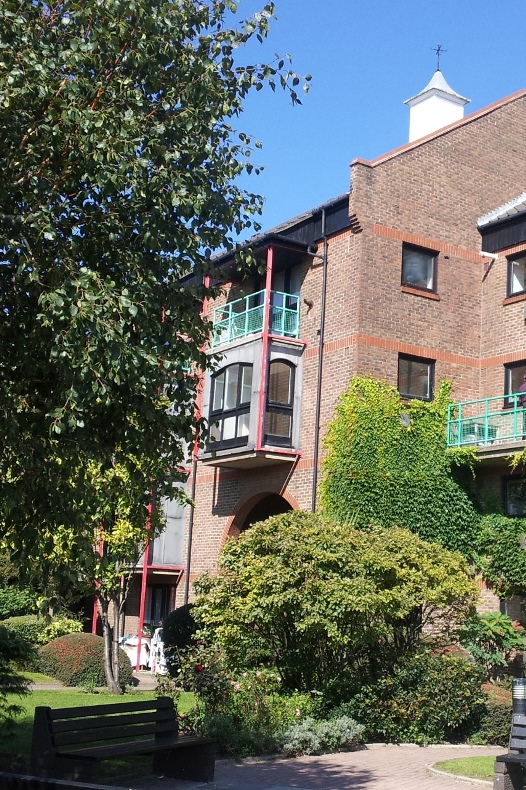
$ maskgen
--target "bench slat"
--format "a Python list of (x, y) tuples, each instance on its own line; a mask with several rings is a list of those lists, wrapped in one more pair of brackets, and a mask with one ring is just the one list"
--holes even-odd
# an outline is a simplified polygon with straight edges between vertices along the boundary
[(108, 715), (131, 712), (138, 710), (149, 710), (168, 709), (173, 708), (172, 700), (166, 697), (162, 697), (154, 700), (123, 703), (112, 703), (90, 706), (74, 708), (69, 708), (51, 709), (50, 714), (52, 722), (62, 719), (79, 719), (92, 716), (104, 715)]
[(496, 762), (503, 762), (522, 763), (526, 763), (526, 754), (516, 754), (510, 753), (508, 754), (499, 755), (495, 758)]
[(67, 753), (69, 757), (79, 756), (83, 758), (92, 757), (95, 759), (108, 759), (112, 757), (120, 757), (137, 754), (151, 753), (168, 749), (183, 749), (194, 745), (199, 747), (206, 743), (212, 743), (212, 739), (204, 739), (197, 736), (182, 736), (158, 742), (152, 739), (130, 743), (117, 744), (102, 746), (86, 749), (82, 749)]
[(525, 749), (526, 751), (526, 738), (514, 738), (513, 735), (510, 739), (509, 749)]
[(121, 729), (101, 727), (97, 730), (90, 730), (79, 732), (66, 732), (57, 734), (54, 738), (55, 745), (60, 746), (71, 745), (101, 741), (111, 741), (133, 737), (142, 737), (158, 733), (162, 735), (177, 735), (177, 731), (172, 722), (153, 722), (136, 726), (131, 725), (120, 728)]
[(177, 730), (177, 718), (175, 710), (165, 709), (141, 713), (124, 713), (123, 715), (101, 716), (91, 718), (85, 718), (78, 721), (66, 720), (60, 720), (53, 723), (53, 731), (56, 733), (89, 730), (97, 731), (100, 727), (121, 727), (131, 723), (139, 725), (144, 722), (151, 723), (153, 720), (158, 721), (169, 721), (173, 722)]

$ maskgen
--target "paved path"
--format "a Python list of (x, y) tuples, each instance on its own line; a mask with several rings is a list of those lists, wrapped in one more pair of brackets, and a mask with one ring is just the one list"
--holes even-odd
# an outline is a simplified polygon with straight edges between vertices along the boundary
[[(131, 780), (127, 786), (136, 790), (196, 790), (200, 788), (211, 790), (458, 790), (463, 787), (455, 779), (434, 774), (427, 767), (438, 761), (459, 757), (497, 754), (502, 752), (502, 747), (467, 747), (435, 746), (429, 747), (382, 745), (371, 745), (362, 750), (314, 757), (235, 762), (230, 760), (221, 760), (216, 763), (215, 782), (211, 784), (184, 782), (166, 779)], [(491, 786), (478, 784), (480, 790)]]

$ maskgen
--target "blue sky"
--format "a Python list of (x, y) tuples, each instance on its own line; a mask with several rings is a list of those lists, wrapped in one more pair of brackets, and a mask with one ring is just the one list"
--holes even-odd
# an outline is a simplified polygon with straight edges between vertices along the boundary
[[(266, 197), (262, 223), (264, 231), (348, 190), (350, 162), (357, 157), (371, 159), (408, 141), (409, 110), (403, 102), (424, 88), (436, 69), (436, 56), (432, 49), (440, 43), (444, 49), (439, 66), (446, 80), (455, 91), (472, 100), (465, 110), (467, 115), (526, 86), (526, 68), (523, 55), (526, 26), (526, 0), (311, 0), (276, 0), (276, 18), (265, 45), (251, 50), (259, 60), (272, 59), (274, 53), (291, 54), (295, 71), (312, 75), (311, 87), (301, 106), (291, 107), (284, 93), (263, 90), (251, 96), (239, 121), (239, 129), (254, 135), (264, 146), (254, 154), (254, 162), (265, 165), (263, 174), (241, 180), (244, 187)], [(238, 18), (264, 6), (253, 0), (239, 0)]]

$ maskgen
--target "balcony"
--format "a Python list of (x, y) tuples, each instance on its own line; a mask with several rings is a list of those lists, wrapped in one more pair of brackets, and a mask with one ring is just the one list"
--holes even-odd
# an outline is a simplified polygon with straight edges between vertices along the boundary
[[(265, 297), (266, 292), (263, 290), (213, 309), (213, 331), (211, 345), (213, 349), (223, 346), (239, 339), (263, 332)], [(271, 295), (269, 331), (273, 335), (297, 339), (299, 335), (299, 296), (276, 291), (272, 291)]]
[(448, 409), (447, 432), (447, 446), (451, 448), (477, 445), (481, 451), (491, 448), (495, 449), (491, 454), (501, 454), (497, 449), (502, 445), (506, 445), (505, 452), (510, 452), (510, 445), (517, 443), (524, 444), (523, 436), (525, 435), (524, 426), (526, 422), (526, 408), (521, 407), (519, 402), (520, 394), (514, 394), (464, 402), (450, 405)]

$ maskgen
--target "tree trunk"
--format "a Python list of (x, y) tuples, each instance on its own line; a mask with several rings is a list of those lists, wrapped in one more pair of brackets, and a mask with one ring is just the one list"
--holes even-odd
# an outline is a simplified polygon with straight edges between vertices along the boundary
[[(122, 694), (122, 689), (119, 682), (118, 657), (118, 640), (116, 643), (116, 650), (114, 650), (115, 645), (113, 637), (113, 629), (110, 624), (109, 619), (109, 601), (99, 597), (101, 607), (104, 645), (104, 669), (107, 687), (110, 692), (114, 694)], [(115, 677), (115, 665), (117, 668), (117, 674)]]

